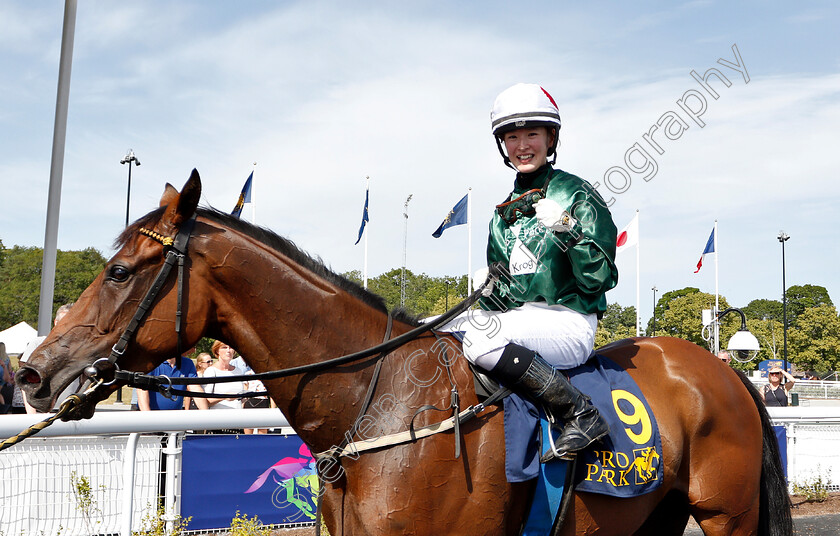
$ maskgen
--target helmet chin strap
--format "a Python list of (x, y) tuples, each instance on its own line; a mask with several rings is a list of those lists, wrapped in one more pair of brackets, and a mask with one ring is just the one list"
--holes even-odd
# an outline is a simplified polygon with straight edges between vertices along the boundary
[(510, 160), (508, 156), (505, 152), (502, 146), (502, 142), (499, 136), (494, 136), (499, 152), (503, 158), (505, 165), (517, 171), (515, 167)]

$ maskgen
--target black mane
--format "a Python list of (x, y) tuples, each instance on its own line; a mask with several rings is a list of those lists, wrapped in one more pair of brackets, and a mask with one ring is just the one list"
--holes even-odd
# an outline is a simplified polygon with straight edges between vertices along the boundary
[[(388, 310), (384, 298), (367, 290), (357, 283), (334, 272), (319, 258), (314, 258), (300, 249), (290, 240), (280, 236), (267, 228), (256, 226), (217, 209), (200, 207), (196, 211), (197, 215), (244, 234), (270, 247), (316, 275), (332, 283), (368, 305), (387, 314)], [(115, 241), (115, 248), (121, 248), (134, 236), (141, 227), (152, 228), (161, 216), (165, 207), (161, 207), (142, 217), (125, 229)], [(395, 319), (413, 326), (421, 325), (418, 319), (401, 309), (392, 312)]]

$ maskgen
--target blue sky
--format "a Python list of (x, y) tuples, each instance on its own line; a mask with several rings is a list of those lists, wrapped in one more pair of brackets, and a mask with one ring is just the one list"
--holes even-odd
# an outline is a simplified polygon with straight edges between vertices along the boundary
[[(781, 3), (708, 1), (615, 3), (507, 2), (201, 2), (197, 1), (120, 3), (81, 0), (78, 10), (58, 243), (61, 250), (94, 246), (107, 256), (125, 220), (127, 169), (119, 161), (131, 147), (143, 164), (132, 172), (131, 219), (155, 208), (166, 181), (181, 187), (194, 166), (202, 174), (204, 203), (230, 211), (248, 173), (255, 168), (255, 221), (289, 238), (339, 272), (363, 267), (363, 245), (354, 246), (364, 199), (365, 176), (370, 176), (369, 272), (373, 276), (403, 264), (403, 203), (410, 193), (407, 267), (436, 276), (466, 273), (467, 227), (449, 228), (439, 240), (430, 235), (470, 186), (473, 190), (473, 269), (483, 266), (487, 222), (493, 207), (510, 189), (513, 173), (503, 166), (489, 131), (489, 110), (497, 93), (518, 81), (541, 83), (556, 98), (563, 120), (558, 166), (600, 185), (619, 229), (641, 210), (641, 313), (645, 322), (652, 308), (652, 285), (661, 292), (692, 286), (714, 292), (714, 256), (708, 257), (700, 274), (692, 273), (714, 223), (718, 219), (720, 291), (735, 306), (757, 298), (781, 298), (781, 248), (775, 237), (782, 228), (792, 237), (786, 244), (787, 283), (825, 285), (836, 302), (840, 297), (835, 230), (838, 225), (840, 151), (835, 147), (840, 123), (840, 10), (834, 2)], [(43, 246), (63, 3), (8, 0), (0, 3), (0, 181), (4, 209), (0, 214), (0, 239), (6, 245)], [(626, 306), (635, 304), (635, 254), (619, 254), (620, 284), (607, 298)], [(687, 126), (675, 140), (654, 133), (662, 155), (642, 138), (668, 112), (680, 115)], [(638, 143), (656, 164), (655, 176), (629, 171), (624, 154)], [(701, 128), (676, 102), (693, 91), (706, 96)], [(715, 67), (731, 84), (711, 79), (715, 100), (690, 75)], [(608, 171), (616, 165), (625, 168), (632, 182), (622, 185)], [(717, 61), (736, 62), (735, 44), (746, 75)], [(630, 162), (644, 167), (637, 150)]]

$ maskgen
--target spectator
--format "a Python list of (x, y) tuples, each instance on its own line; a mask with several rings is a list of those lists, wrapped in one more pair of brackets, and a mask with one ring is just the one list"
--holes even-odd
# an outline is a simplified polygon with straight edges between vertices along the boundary
[(5, 343), (0, 342), (0, 414), (5, 414), (9, 412), (14, 394), (13, 372), (10, 360), (5, 348)]
[[(244, 400), (243, 405), (243, 409), (254, 409), (275, 408), (277, 407), (273, 400), (267, 396), (261, 397), (250, 397)], [(255, 373), (240, 355), (231, 361), (233, 365), (244, 371), (247, 376)], [(266, 391), (264, 384), (258, 380), (252, 380), (245, 383), (245, 389), (249, 392), (262, 392)], [(267, 434), (269, 429), (256, 429), (244, 428), (244, 434)]]
[[(267, 396), (262, 396), (260, 397), (252, 397), (248, 398), (244, 401), (243, 406), (246, 409), (252, 409), (275, 408), (277, 407), (273, 400)], [(247, 391), (254, 392), (262, 392), (266, 391), (264, 384), (258, 380), (249, 380), (246, 384)], [(265, 428), (259, 429), (254, 429), (244, 428), (244, 434), (267, 434), (269, 430)], [(254, 374), (253, 370), (251, 370), (245, 374)]]
[[(196, 361), (196, 365), (197, 373), (199, 377), (203, 377), (205, 370), (214, 362), (212, 357), (209, 353), (203, 352), (197, 356)], [(190, 409), (198, 409), (194, 397), (190, 403)]]
[(15, 384), (11, 407), (10, 412), (12, 414), (26, 414), (26, 409), (24, 403), (24, 397), (23, 393), (17, 384)]
[[(242, 375), (246, 372), (230, 363), (235, 356), (235, 350), (225, 343), (216, 340), (211, 347), (211, 353), (218, 360), (211, 366), (207, 367), (204, 373), (204, 378), (223, 377), (228, 377)], [(219, 394), (242, 394), (245, 390), (244, 381), (236, 381), (227, 383), (207, 384), (204, 392)], [(238, 398), (219, 398), (207, 398), (210, 409), (242, 409), (242, 400)]]
[(196, 365), (197, 373), (199, 377), (203, 377), (205, 371), (208, 367), (212, 365), (213, 361), (212, 357), (209, 353), (203, 352), (197, 356), (196, 361)]
[(725, 350), (723, 350), (718, 353), (718, 358), (726, 364), (729, 365), (731, 361), (731, 358), (729, 352)]
[[(152, 393), (142, 389), (137, 389), (137, 403), (140, 411), (191, 409), (191, 398), (178, 395), (168, 398), (158, 391)], [(176, 366), (176, 357), (171, 358), (163, 362), (148, 374), (152, 376), (166, 376), (172, 378), (194, 378), (198, 376), (195, 365), (188, 355), (195, 351), (193, 347), (182, 356), (180, 368)], [(197, 397), (194, 401), (197, 409), (209, 409), (207, 399)], [(203, 389), (198, 385), (187, 385), (186, 390), (194, 392), (203, 393)]]
[[(788, 373), (777, 366), (772, 368), (768, 372), (768, 383), (762, 389), (766, 406), (777, 407), (788, 405), (788, 395), (794, 386), (795, 382), (795, 378)], [(787, 381), (782, 386), (781, 379), (783, 374)]]

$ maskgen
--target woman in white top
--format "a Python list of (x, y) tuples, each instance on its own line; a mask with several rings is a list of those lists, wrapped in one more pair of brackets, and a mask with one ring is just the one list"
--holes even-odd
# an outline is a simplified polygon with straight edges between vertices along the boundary
[[(204, 372), (204, 378), (237, 376), (244, 374), (244, 371), (234, 366), (231, 362), (237, 352), (230, 346), (220, 341), (214, 341), (210, 352), (218, 359), (212, 366), (208, 366)], [(204, 389), (206, 393), (223, 394), (239, 394), (245, 392), (245, 384), (241, 381), (205, 385)], [(207, 398), (210, 409), (242, 409), (242, 400), (235, 398)]]

